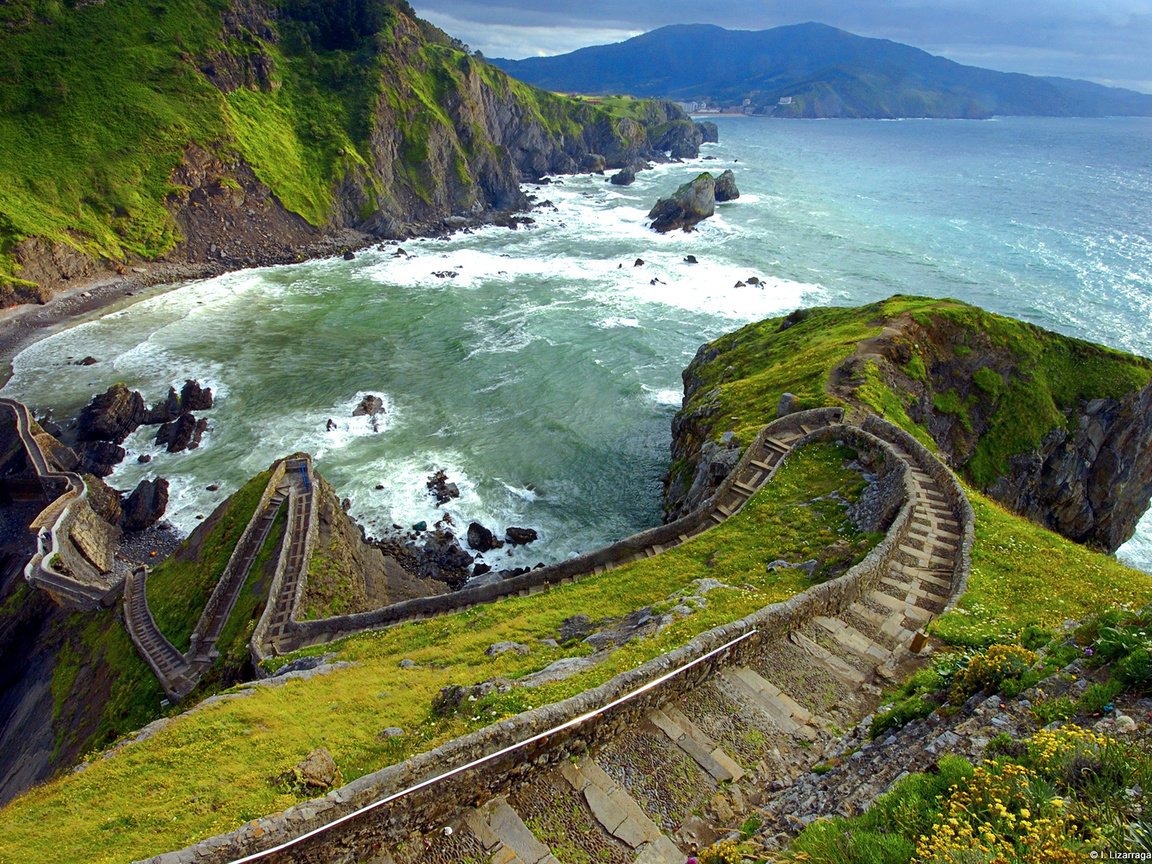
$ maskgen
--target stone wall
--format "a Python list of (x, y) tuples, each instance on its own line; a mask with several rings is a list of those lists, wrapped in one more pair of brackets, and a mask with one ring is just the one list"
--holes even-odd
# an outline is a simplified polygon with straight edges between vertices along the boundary
[(971, 564), (975, 519), (974, 511), (958, 479), (939, 459), (911, 434), (875, 415), (869, 415), (862, 424), (864, 429), (900, 447), (911, 456), (917, 467), (929, 474), (939, 485), (957, 516), (961, 527), (961, 543), (954, 563), (950, 598), (944, 612), (951, 611), (966, 590)]
[(736, 466), (708, 500), (693, 512), (675, 521), (646, 530), (592, 552), (497, 583), (437, 596), (411, 599), (372, 611), (311, 621), (296, 621), (294, 613), (290, 633), (280, 642), (284, 653), (335, 640), (366, 629), (376, 629), (412, 620), (419, 620), (498, 600), (503, 597), (538, 593), (552, 586), (576, 581), (597, 571), (613, 567), (632, 560), (652, 546), (668, 547), (679, 543), (682, 536), (697, 533), (701, 528), (711, 525), (717, 502), (723, 499), (749, 462), (758, 444), (768, 437), (800, 431), (803, 426), (823, 426), (841, 421), (843, 410), (839, 408), (823, 408), (791, 414), (777, 420), (762, 429)]
[[(206, 629), (215, 618), (221, 603), (235, 603), (236, 593), (228, 591), (229, 583), (228, 575), (234, 567), (237, 560), (252, 540), (252, 536), (257, 529), (260, 515), (285, 481), (285, 460), (280, 460), (274, 467), (268, 482), (252, 515), (235, 545), (231, 556), (199, 618), (190, 639), (189, 657), (195, 657)], [(273, 591), (278, 586), (273, 585)]]
[(505, 792), (525, 778), (604, 743), (633, 727), (652, 710), (698, 687), (726, 665), (747, 665), (776, 640), (820, 615), (836, 616), (877, 585), (908, 535), (911, 521), (913, 486), (905, 464), (885, 441), (854, 426), (834, 426), (816, 430), (796, 444), (835, 439), (882, 452), (889, 470), (902, 472), (904, 500), (885, 538), (859, 563), (838, 579), (815, 585), (798, 595), (701, 634), (687, 644), (565, 701), (530, 710), (358, 779), (324, 797), (251, 822), (238, 829), (187, 848), (148, 859), (149, 864), (224, 863), (274, 847), (330, 825), (325, 831), (259, 858), (263, 861), (306, 864), (361, 859), (416, 832), (436, 830), (463, 808)]

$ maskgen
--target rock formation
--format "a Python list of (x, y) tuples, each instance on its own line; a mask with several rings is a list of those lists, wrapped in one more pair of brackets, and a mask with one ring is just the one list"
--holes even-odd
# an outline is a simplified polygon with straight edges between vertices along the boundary
[(169, 485), (167, 479), (159, 478), (155, 480), (142, 480), (124, 502), (122, 509), (121, 527), (126, 531), (140, 531), (157, 523), (165, 513), (169, 497)]
[(648, 215), (653, 229), (662, 233), (680, 228), (689, 232), (697, 223), (713, 215), (715, 211), (715, 181), (711, 174), (706, 172), (679, 187), (670, 197), (658, 200)]
[(117, 383), (110, 387), (105, 393), (95, 396), (79, 415), (77, 427), (77, 438), (82, 441), (112, 441), (119, 444), (144, 422), (147, 408), (140, 393), (131, 390), (123, 384)]
[(740, 194), (736, 184), (735, 177), (733, 171), (729, 169), (724, 171), (716, 180), (715, 185), (715, 198), (716, 202), (725, 202), (737, 199)]

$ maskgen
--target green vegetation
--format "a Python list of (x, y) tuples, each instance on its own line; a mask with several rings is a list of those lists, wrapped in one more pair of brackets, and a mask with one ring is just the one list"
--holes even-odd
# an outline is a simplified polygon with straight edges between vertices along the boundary
[[(189, 188), (173, 182), (174, 172), (194, 148), (213, 156), (198, 183), (207, 191), (242, 188), (236, 173), (242, 159), (285, 207), (321, 228), (335, 217), (336, 190), (349, 183), (359, 190), (361, 219), (383, 207), (409, 214), (417, 200), (444, 209), (466, 209), (478, 200), (477, 178), (499, 154), (481, 121), (458, 129), (480, 83), (539, 123), (554, 140), (578, 137), (588, 124), (654, 116), (652, 106), (631, 99), (601, 107), (531, 88), (468, 54), (461, 44), (417, 18), (404, 0), (278, 1), (279, 14), (265, 22), (249, 20), (244, 10), (224, 18), (230, 0), (82, 3), (19, 0), (0, 9), (0, 303), (42, 298), (39, 287), (20, 276), (14, 250), (24, 239), (38, 237), (104, 259), (154, 258), (170, 251), (181, 239), (172, 211), (189, 204)], [(372, 142), (376, 126), (398, 136), (397, 165), (379, 165)]]
[[(319, 745), (327, 746), (347, 780), (424, 751), (436, 744), (519, 711), (576, 694), (683, 643), (698, 633), (788, 597), (811, 583), (803, 571), (787, 568), (767, 572), (765, 564), (778, 558), (797, 561), (819, 557), (826, 547), (839, 540), (848, 561), (864, 555), (873, 541), (852, 530), (843, 505), (827, 499), (834, 491), (851, 501), (863, 486), (859, 475), (843, 466), (851, 452), (832, 445), (813, 445), (798, 452), (741, 512), (711, 531), (665, 553), (571, 585), (552, 588), (546, 597), (511, 598), (456, 614), (365, 634), (338, 645), (338, 658), (356, 665), (306, 682), (292, 682), (182, 716), (148, 740), (124, 747), (114, 758), (93, 763), (86, 771), (39, 786), (0, 812), (0, 860), (109, 862), (138, 858), (183, 845), (294, 803), (297, 798), (272, 781)], [(650, 638), (630, 641), (589, 671), (557, 683), (532, 689), (522, 688), (466, 704), (468, 710), (441, 716), (432, 713), (432, 699), (448, 685), (467, 685), (496, 676), (518, 678), (562, 658), (591, 650), (581, 643), (553, 649), (543, 645), (565, 618), (582, 612), (596, 620), (618, 617), (639, 608), (671, 606), (696, 579), (714, 577), (729, 586), (708, 592), (706, 605)], [(504, 640), (532, 645), (531, 655), (485, 656), (487, 645)], [(404, 727), (405, 737), (379, 738), (382, 727)], [(47, 832), (58, 840), (49, 851), (42, 841)], [(400, 659), (414, 659), (417, 668), (401, 669)], [(307, 653), (332, 652), (331, 645)]]
[(243, 531), (256, 509), (271, 475), (267, 470), (250, 480), (209, 518), (208, 523), (188, 538), (174, 554), (148, 575), (149, 606), (160, 630), (179, 651), (187, 652), (191, 634)]
[[(1080, 861), (1113, 848), (1146, 848), (1146, 790), (1152, 778), (1152, 750), (1145, 741), (1120, 742), (1072, 724), (1042, 730), (1017, 742), (1005, 733), (990, 741), (984, 765), (975, 766), (956, 756), (941, 757), (936, 773), (911, 775), (878, 800), (860, 817), (816, 822), (797, 838), (782, 860), (825, 864), (904, 864), (909, 861), (1006, 860), (1028, 864)], [(1082, 722), (1112, 711), (1117, 696), (1134, 697), (1152, 691), (1152, 607), (1135, 612), (1117, 608), (1087, 617), (1077, 628), (1058, 633), (1031, 627), (1021, 634), (1024, 644), (997, 643), (978, 653), (956, 652), (917, 673), (895, 695), (894, 708), (872, 725), (890, 729), (909, 700), (918, 698), (933, 709), (948, 700), (956, 706), (975, 692), (1013, 696), (1035, 687), (1031, 710), (1039, 726), (1076, 719)], [(1075, 678), (1062, 669), (1075, 659), (1096, 679), (1077, 696), (1044, 697), (1045, 690), (1064, 691)]]
[(951, 644), (978, 647), (1015, 638), (1031, 624), (1052, 628), (1069, 619), (1080, 619), (1105, 606), (1141, 606), (1152, 601), (1152, 576), (1122, 565), (1113, 557), (1096, 553), (1013, 514), (969, 488), (968, 493), (976, 514), (976, 539), (968, 590), (954, 610), (931, 623), (931, 633)]

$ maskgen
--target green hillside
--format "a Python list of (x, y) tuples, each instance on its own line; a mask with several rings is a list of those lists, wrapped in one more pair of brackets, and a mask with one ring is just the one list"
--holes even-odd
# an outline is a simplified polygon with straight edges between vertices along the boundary
[(171, 253), (185, 238), (179, 225), (207, 212), (241, 220), (260, 186), (315, 233), (347, 226), (379, 232), (394, 223), (520, 205), (520, 173), (570, 166), (592, 148), (616, 160), (648, 150), (644, 127), (653, 117), (691, 124), (677, 109), (633, 103), (605, 107), (564, 99), (511, 80), (413, 13), (405, 0), (273, 0), (245, 4), (228, 0), (109, 0), (97, 3), (17, 1), (0, 8), (0, 304), (44, 298), (46, 286), (33, 284), (21, 262), (45, 258), (51, 246), (114, 263), (148, 260)]

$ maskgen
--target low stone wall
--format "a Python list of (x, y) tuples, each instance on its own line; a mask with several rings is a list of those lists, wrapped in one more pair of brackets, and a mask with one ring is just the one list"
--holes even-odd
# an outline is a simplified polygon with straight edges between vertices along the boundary
[(917, 466), (931, 476), (940, 487), (957, 517), (961, 530), (961, 540), (954, 565), (951, 585), (950, 598), (945, 608), (944, 613), (952, 610), (965, 592), (970, 574), (975, 522), (974, 511), (957, 477), (926, 447), (908, 432), (874, 415), (869, 415), (862, 425), (864, 429), (901, 447), (911, 455)]
[(236, 593), (228, 591), (229, 581), (228, 576), (244, 553), (257, 528), (258, 518), (284, 481), (285, 475), (284, 459), (275, 466), (258, 503), (235, 546), (231, 555), (199, 618), (190, 638), (190, 645), (187, 657), (190, 659), (196, 656), (206, 630), (214, 619), (222, 603), (235, 603)]
[(889, 469), (902, 472), (905, 499), (885, 538), (859, 563), (842, 576), (734, 622), (706, 631), (685, 645), (567, 700), (533, 709), (356, 780), (326, 796), (253, 821), (230, 833), (209, 839), (186, 849), (149, 858), (147, 864), (226, 863), (270, 849), (314, 831), (319, 832), (287, 849), (259, 856), (261, 861), (305, 864), (361, 859), (418, 831), (432, 831), (449, 821), (463, 808), (505, 792), (527, 777), (606, 742), (632, 728), (652, 710), (700, 686), (724, 666), (747, 664), (785, 635), (821, 615), (836, 616), (877, 585), (908, 535), (911, 521), (913, 485), (905, 464), (884, 440), (853, 426), (835, 426), (813, 431), (801, 441), (840, 440), (882, 451)]
[(587, 576), (599, 569), (614, 567), (632, 560), (652, 546), (668, 547), (679, 544), (681, 536), (693, 534), (712, 524), (711, 517), (716, 510), (716, 503), (727, 495), (736, 479), (751, 461), (752, 455), (765, 438), (802, 431), (803, 426), (820, 427), (839, 422), (843, 416), (842, 408), (822, 408), (787, 415), (764, 427), (746, 450), (741, 460), (710, 498), (695, 511), (675, 521), (646, 530), (594, 551), (496, 583), (437, 596), (416, 598), (371, 611), (311, 621), (296, 621), (294, 612), (290, 633), (280, 641), (284, 654), (305, 647), (333, 641), (369, 629), (377, 629), (408, 621), (432, 617), (495, 601), (504, 597), (537, 593)]
[(118, 538), (113, 527), (104, 525), (87, 503), (87, 489), (82, 479), (74, 473), (53, 471), (32, 431), (33, 420), (26, 406), (14, 400), (0, 398), (0, 404), (12, 414), (17, 434), (46, 494), (57, 492), (57, 496), (34, 522), (38, 527), (36, 552), (25, 567), (25, 577), (29, 583), (48, 591), (59, 603), (83, 611), (90, 611), (113, 602), (123, 582), (111, 576), (100, 566), (111, 559)]

